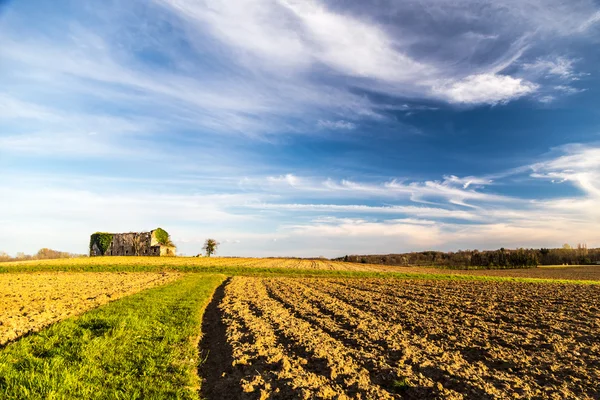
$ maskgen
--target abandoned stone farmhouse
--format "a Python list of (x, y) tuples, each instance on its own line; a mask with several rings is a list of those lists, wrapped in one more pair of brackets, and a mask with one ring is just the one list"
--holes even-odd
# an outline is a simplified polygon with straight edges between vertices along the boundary
[(90, 242), (90, 256), (174, 256), (176, 248), (172, 243), (167, 232), (159, 228), (148, 232), (111, 233), (97, 232), (91, 235)]

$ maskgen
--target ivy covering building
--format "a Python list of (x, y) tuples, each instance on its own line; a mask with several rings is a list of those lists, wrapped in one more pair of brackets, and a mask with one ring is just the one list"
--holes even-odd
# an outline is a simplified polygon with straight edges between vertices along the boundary
[(111, 233), (101, 232), (97, 232), (91, 235), (89, 249), (89, 256), (174, 256), (176, 248), (172, 242), (168, 233), (160, 228), (147, 232)]

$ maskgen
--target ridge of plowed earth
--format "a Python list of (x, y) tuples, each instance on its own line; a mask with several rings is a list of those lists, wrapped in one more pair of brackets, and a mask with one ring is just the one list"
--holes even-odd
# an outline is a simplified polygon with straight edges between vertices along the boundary
[(219, 275), (190, 274), (170, 284), (146, 290), (105, 305), (79, 316), (62, 321), (10, 344), (0, 351), (0, 391), (2, 399), (172, 399), (198, 399), (199, 380), (196, 373), (199, 362), (198, 343), (203, 311), (215, 289), (226, 277)]
[(204, 394), (208, 399), (325, 398), (387, 399), (394, 398), (473, 398), (482, 399), (515, 398), (586, 399), (598, 398), (600, 375), (600, 287), (586, 285), (510, 282), (355, 279), (234, 277), (221, 288), (205, 318), (206, 326), (219, 326), (211, 344), (221, 343), (221, 355), (213, 360), (213, 375), (208, 375)]
[(69, 317), (80, 314), (88, 310), (131, 294), (172, 281), (182, 276), (178, 272), (158, 273), (68, 273), (47, 272), (43, 273), (26, 273), (0, 274), (0, 348), (8, 342)]

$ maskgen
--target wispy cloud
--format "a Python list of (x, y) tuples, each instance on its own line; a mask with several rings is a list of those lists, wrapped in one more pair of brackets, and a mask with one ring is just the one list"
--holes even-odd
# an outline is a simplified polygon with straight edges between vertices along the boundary
[(276, 203), (259, 203), (257, 204), (248, 204), (246, 207), (264, 210), (274, 210), (298, 212), (325, 213), (330, 213), (335, 214), (342, 213), (395, 215), (408, 215), (417, 217), (458, 219), (469, 220), (479, 220), (481, 217), (469, 211), (461, 210), (452, 210), (448, 209), (406, 205), (398, 206), (379, 206), (359, 205), (321, 204), (298, 204)]
[(571, 182), (577, 186), (587, 194), (587, 196), (600, 200), (600, 148), (590, 148), (579, 145), (572, 145), (563, 147), (566, 154), (552, 160), (534, 164), (530, 167), (533, 171), (532, 176), (538, 178), (542, 178), (552, 180), (559, 183), (566, 182)]
[[(303, 178), (295, 178), (293, 190), (302, 192), (299, 197), (311, 197), (334, 199), (336, 194), (343, 193), (343, 199), (368, 199), (371, 204), (281, 203), (262, 203), (248, 205), (253, 208), (293, 213), (308, 213), (314, 215), (332, 215), (349, 214), (362, 216), (347, 218), (316, 218), (306, 223), (292, 225), (287, 227), (291, 235), (304, 235), (308, 237), (328, 237), (361, 238), (362, 243), (355, 241), (366, 252), (387, 251), (389, 244), (386, 237), (393, 237), (405, 243), (405, 249), (417, 248), (487, 248), (491, 246), (539, 246), (558, 245), (566, 241), (579, 241), (593, 244), (600, 243), (600, 238), (595, 227), (600, 214), (597, 204), (600, 199), (600, 155), (598, 148), (572, 144), (556, 150), (562, 154), (546, 160), (493, 175), (502, 183), (515, 177), (521, 180), (524, 174), (534, 181), (543, 180), (572, 184), (582, 190), (583, 196), (553, 198), (519, 199), (498, 193), (486, 193), (485, 188), (493, 182), (489, 177), (465, 177), (447, 176), (444, 180), (406, 183), (390, 182), (378, 185), (343, 181), (337, 185), (330, 180), (320, 183)], [(400, 205), (372, 205), (373, 201), (405, 203)], [(436, 208), (422, 204), (436, 200)], [(403, 199), (410, 195), (408, 205)], [(478, 189), (467, 189), (472, 185)], [(295, 197), (284, 193), (284, 197)]]
[(469, 186), (484, 186), (489, 185), (493, 183), (493, 179), (482, 177), (469, 176), (465, 177), (458, 177), (454, 175), (444, 176), (444, 181), (458, 184), (462, 185), (462, 189), (468, 189)]
[[(519, 60), (527, 49), (544, 40), (542, 35), (532, 35), (529, 28), (557, 36), (580, 34), (590, 28), (588, 11), (595, 10), (592, 1), (581, 1), (569, 8), (556, 0), (554, 6), (558, 11), (549, 11), (546, 3), (534, 1), (506, 6), (490, 2), (487, 6), (499, 12), (485, 12), (470, 1), (455, 3), (441, 2), (409, 2), (385, 5), (399, 21), (400, 31), (380, 21), (378, 13), (355, 5), (341, 13), (329, 4), (313, 0), (305, 2), (245, 0), (236, 6), (217, 2), (210, 4), (186, 0), (160, 0), (163, 4), (180, 15), (199, 31), (209, 30), (217, 39), (234, 48), (247, 67), (266, 69), (281, 77), (281, 69), (306, 83), (315, 69), (325, 67), (330, 71), (353, 79), (353, 85), (406, 97), (431, 98), (457, 103), (476, 104), (505, 102), (534, 92), (539, 85), (528, 80), (525, 72), (545, 70), (552, 74), (575, 75), (571, 60), (559, 57), (554, 61), (539, 60), (532, 64), (526, 63), (521, 74), (514, 76), (498, 74)], [(422, 13), (449, 29), (446, 36), (427, 28), (428, 20), (403, 21), (401, 16)], [(417, 50), (431, 42), (448, 43), (453, 51), (421, 52)], [(466, 16), (477, 17), (483, 24), (469, 24)], [(483, 47), (489, 50), (486, 58), (481, 53)], [(536, 13), (523, 12), (527, 9), (537, 9)], [(356, 7), (357, 15), (351, 12)]]
[(327, 129), (340, 130), (352, 130), (356, 128), (356, 124), (353, 123), (348, 121), (340, 120), (335, 121), (325, 120), (319, 120), (317, 124), (318, 126), (319, 127)]
[(265, 190), (275, 190), (281, 193), (300, 195), (308, 194), (331, 198), (367, 198), (408, 199), (414, 202), (429, 204), (441, 201), (468, 207), (473, 207), (475, 203), (470, 204), (467, 202), (518, 202), (520, 199), (478, 191), (469, 187), (473, 184), (481, 185), (490, 183), (489, 178), (447, 176), (443, 180), (435, 181), (401, 181), (393, 179), (382, 183), (352, 181), (345, 179), (340, 180), (299, 177), (292, 174), (286, 174), (285, 176), (271, 177), (264, 179), (245, 179), (240, 183), (247, 188), (261, 188)]
[[(470, 1), (456, 3), (420, 1), (385, 5), (392, 12), (384, 18), (377, 9), (366, 9), (356, 3), (341, 11), (333, 4), (319, 1), (245, 0), (235, 3), (180, 0), (158, 0), (153, 3), (131, 2), (97, 12), (89, 26), (76, 20), (78, 16), (86, 15), (85, 2), (70, 15), (64, 15), (64, 30), (58, 31), (42, 23), (28, 31), (18, 21), (0, 27), (4, 42), (0, 52), (8, 72), (2, 84), (12, 103), (1, 112), (12, 117), (56, 119), (43, 108), (49, 103), (86, 112), (109, 99), (123, 113), (151, 116), (160, 114), (169, 116), (165, 122), (182, 128), (259, 137), (275, 133), (311, 132), (315, 120), (321, 128), (353, 130), (361, 118), (380, 119), (398, 106), (395, 100), (377, 101), (358, 93), (356, 89), (384, 94), (394, 99), (430, 100), (467, 105), (504, 103), (544, 90), (545, 99), (575, 92), (557, 84), (544, 88), (536, 81), (547, 74), (570, 80), (580, 76), (573, 59), (562, 56), (527, 61), (527, 50), (544, 45), (552, 36), (581, 35), (594, 27), (595, 6), (592, 1), (580, 0), (567, 5), (559, 1), (512, 3), (508, 8), (491, 1), (483, 8)], [(14, 101), (34, 102), (43, 99), (41, 108), (22, 107)], [(408, 22), (402, 15), (423, 15)], [(143, 20), (142, 15), (151, 15), (152, 23)], [(33, 130), (31, 142), (40, 134)], [(397, 24), (386, 23), (391, 17)], [(530, 34), (537, 30), (546, 34)]]
[(522, 66), (526, 71), (530, 71), (543, 76), (556, 76), (561, 78), (570, 80), (577, 79), (579, 74), (576, 73), (574, 66), (577, 60), (570, 59), (565, 57), (557, 57), (553, 58), (548, 57), (544, 58), (539, 58), (531, 63), (526, 63)]
[(568, 94), (574, 94), (583, 92), (587, 90), (588, 89), (579, 89), (571, 86), (563, 85), (556, 85), (558, 86), (554, 86), (554, 89), (561, 92)]

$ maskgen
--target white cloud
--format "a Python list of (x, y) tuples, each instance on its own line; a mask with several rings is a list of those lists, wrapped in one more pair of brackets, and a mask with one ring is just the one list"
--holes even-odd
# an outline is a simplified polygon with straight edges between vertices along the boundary
[(313, 224), (290, 226), (289, 229), (294, 235), (299, 235), (313, 237), (334, 237), (338, 236), (349, 237), (377, 237), (384, 238), (390, 236), (398, 238), (404, 238), (408, 244), (417, 245), (424, 245), (425, 243), (436, 246), (442, 242), (441, 231), (439, 224), (433, 224), (421, 221), (407, 220), (394, 220), (383, 222), (373, 222), (360, 219), (333, 219), (328, 221), (318, 221)]
[(572, 145), (561, 148), (566, 154), (551, 160), (534, 164), (530, 167), (534, 172), (534, 177), (572, 182), (589, 196), (600, 200), (600, 148), (591, 148), (580, 145)]
[(463, 189), (468, 189), (468, 187), (472, 185), (481, 186), (489, 185), (493, 183), (493, 179), (470, 176), (460, 178), (454, 175), (449, 176), (444, 176), (444, 181), (449, 183), (453, 183), (462, 185)]
[(378, 206), (363, 205), (357, 204), (351, 205), (329, 204), (267, 203), (258, 203), (256, 204), (247, 204), (246, 207), (251, 208), (265, 210), (300, 211), (318, 213), (345, 213), (368, 214), (397, 214), (408, 215), (426, 218), (444, 218), (468, 220), (480, 220), (480, 216), (468, 211), (454, 209), (432, 208), (431, 207), (398, 205)]
[(393, 41), (381, 29), (358, 18), (329, 11), (325, 5), (318, 1), (310, 0), (304, 2), (284, 0), (278, 1), (242, 0), (233, 6), (226, 2), (211, 2), (209, 6), (203, 2), (187, 0), (163, 0), (162, 2), (193, 22), (201, 22), (217, 37), (238, 49), (273, 63), (279, 67), (308, 68), (315, 63), (322, 63), (340, 72), (353, 76), (374, 78), (393, 81), (411, 76), (416, 72), (425, 73), (428, 68), (396, 50)]
[(556, 100), (556, 97), (551, 95), (545, 95), (547, 96), (542, 96), (538, 98), (538, 101), (542, 103), (547, 104), (551, 103)]
[(281, 4), (292, 12), (302, 24), (306, 34), (305, 40), (311, 47), (310, 52), (318, 61), (350, 76), (372, 78), (391, 82), (402, 81), (412, 77), (417, 73), (425, 76), (434, 71), (430, 65), (422, 64), (400, 51), (391, 38), (383, 31), (375, 25), (350, 16), (329, 11), (324, 4), (314, 0), (303, 1), (289, 0), (281, 0)]
[(339, 130), (352, 130), (356, 128), (355, 124), (351, 122), (342, 120), (333, 121), (327, 120), (319, 120), (317, 124), (318, 126), (319, 127), (328, 129)]
[(600, 22), (600, 11), (597, 11), (591, 15), (588, 19), (583, 22), (579, 28), (579, 32), (583, 32), (589, 29), (599, 22)]
[(539, 58), (532, 63), (526, 63), (522, 66), (526, 71), (530, 71), (541, 75), (552, 76), (556, 76), (565, 79), (571, 79), (576, 78), (578, 74), (574, 70), (574, 64), (578, 61), (564, 57), (557, 57), (553, 58), (547, 57), (545, 58)]
[(447, 98), (450, 102), (470, 104), (478, 104), (483, 103), (492, 104), (505, 102), (533, 93), (538, 89), (538, 85), (524, 80), (520, 78), (514, 78), (509, 76), (490, 74), (478, 74), (469, 76), (459, 81), (445, 83), (439, 86), (433, 86), (433, 92), (442, 97)]
[(268, 177), (267, 180), (270, 184), (274, 184), (276, 185), (282, 183), (283, 183), (292, 187), (297, 187), (300, 183), (300, 179), (296, 176), (292, 174), (285, 174), (287, 175), (283, 175), (275, 177)]
[(571, 86), (565, 85), (556, 85), (558, 86), (554, 86), (554, 89), (562, 92), (566, 94), (575, 94), (580, 93), (586, 91), (586, 89), (581, 89), (575, 88)]

